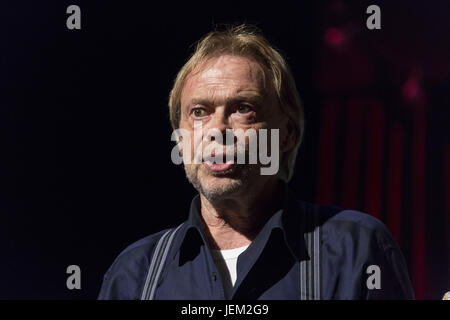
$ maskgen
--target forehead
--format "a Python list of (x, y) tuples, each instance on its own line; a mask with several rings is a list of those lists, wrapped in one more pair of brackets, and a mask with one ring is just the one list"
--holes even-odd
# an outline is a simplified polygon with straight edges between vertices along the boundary
[(214, 57), (200, 63), (194, 69), (187, 77), (181, 95), (181, 102), (183, 106), (192, 96), (203, 95), (217, 95), (222, 93), (225, 95), (231, 95), (236, 94), (242, 91), (254, 91), (263, 94), (265, 87), (265, 76), (263, 68), (254, 59), (239, 56), (223, 55), (224, 56)]

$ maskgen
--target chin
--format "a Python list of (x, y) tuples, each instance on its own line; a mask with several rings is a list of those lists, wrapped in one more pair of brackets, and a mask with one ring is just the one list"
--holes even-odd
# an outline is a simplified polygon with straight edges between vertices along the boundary
[(200, 190), (198, 191), (204, 195), (209, 201), (215, 201), (227, 196), (231, 196), (240, 192), (245, 187), (244, 183), (241, 179), (228, 177), (221, 175), (207, 175), (199, 178)]
[(244, 185), (243, 181), (236, 179), (229, 178), (223, 177), (212, 177), (212, 180), (209, 176), (208, 178), (200, 182), (202, 187), (202, 189), (204, 196), (211, 200), (214, 198), (217, 198), (225, 196), (230, 196), (237, 193), (243, 189)]
[(195, 168), (186, 166), (185, 169), (187, 178), (197, 190), (201, 194), (210, 201), (215, 201), (227, 196), (231, 196), (242, 192), (245, 187), (245, 175), (243, 176), (225, 172), (215, 173), (208, 172), (198, 167)]

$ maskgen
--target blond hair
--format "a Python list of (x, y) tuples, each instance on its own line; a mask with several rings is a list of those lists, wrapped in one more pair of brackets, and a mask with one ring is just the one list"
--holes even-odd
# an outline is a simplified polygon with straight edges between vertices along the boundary
[(281, 109), (291, 122), (295, 136), (295, 144), (293, 148), (285, 153), (280, 166), (279, 177), (286, 181), (291, 179), (294, 169), (297, 152), (302, 140), (304, 129), (304, 113), (295, 82), (288, 65), (282, 56), (266, 39), (256, 27), (244, 24), (237, 26), (226, 26), (224, 30), (213, 30), (197, 42), (194, 52), (178, 73), (175, 79), (174, 84), (169, 96), (169, 109), (171, 125), (174, 130), (179, 128), (181, 103), (181, 95), (187, 76), (202, 62), (211, 57), (228, 54), (245, 57), (252, 58), (263, 67), (275, 90)]

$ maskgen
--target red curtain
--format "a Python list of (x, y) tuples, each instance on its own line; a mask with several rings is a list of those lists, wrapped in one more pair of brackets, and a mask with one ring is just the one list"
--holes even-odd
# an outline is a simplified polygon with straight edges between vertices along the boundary
[[(345, 208), (360, 210), (370, 214), (384, 222), (400, 245), (407, 260), (411, 278), (417, 299), (433, 299), (443, 295), (438, 288), (443, 285), (432, 282), (439, 278), (448, 284), (448, 275), (444, 274), (432, 277), (432, 265), (445, 260), (448, 266), (450, 242), (450, 145), (442, 150), (442, 185), (427, 185), (426, 105), (418, 103), (402, 106), (402, 117), (397, 117), (387, 110), (391, 106), (376, 98), (357, 98), (350, 96), (346, 97), (325, 99), (320, 112), (318, 129), (317, 182), (316, 195), (318, 204), (337, 204)], [(445, 188), (446, 196), (441, 198), (443, 212), (430, 212), (427, 208), (426, 188), (438, 189)], [(446, 258), (432, 256), (426, 249), (438, 245)], [(443, 232), (445, 243), (434, 243), (430, 233)], [(433, 225), (427, 225), (427, 214), (433, 219)], [(436, 225), (447, 226), (437, 230), (433, 229)]]

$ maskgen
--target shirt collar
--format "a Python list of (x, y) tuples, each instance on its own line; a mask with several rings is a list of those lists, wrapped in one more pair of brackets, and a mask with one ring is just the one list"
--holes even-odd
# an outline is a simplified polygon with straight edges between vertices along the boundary
[[(289, 188), (286, 183), (280, 181), (283, 197), (281, 209), (275, 212), (268, 220), (258, 235), (267, 234), (267, 239), (273, 230), (277, 229), (281, 231), (286, 244), (293, 256), (299, 261), (303, 260), (307, 257), (305, 244), (304, 243), (303, 232), (300, 232), (301, 224), (301, 219), (302, 209), (298, 204), (292, 192)], [(201, 209), (200, 196), (196, 195), (191, 202), (191, 204), (188, 218), (180, 229), (178, 235), (174, 240), (174, 245), (173, 258), (175, 258), (177, 253), (180, 252), (180, 265), (191, 258), (196, 254), (198, 254), (200, 246), (207, 244), (205, 237), (205, 227), (201, 215)]]

